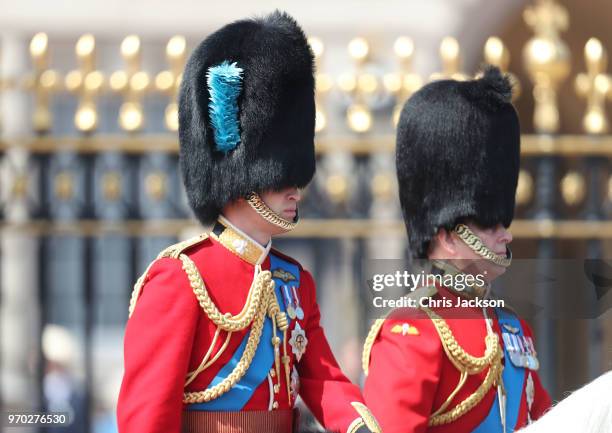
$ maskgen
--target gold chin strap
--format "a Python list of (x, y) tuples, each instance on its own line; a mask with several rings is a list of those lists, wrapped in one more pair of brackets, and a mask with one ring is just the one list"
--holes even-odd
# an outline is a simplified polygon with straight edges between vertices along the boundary
[(475, 234), (464, 224), (459, 224), (454, 228), (454, 232), (463, 240), (465, 244), (477, 254), (499, 266), (506, 267), (510, 266), (512, 259), (511, 252), (507, 246), (508, 255), (504, 257), (493, 252), (483, 243), (479, 237)]
[(270, 209), (257, 193), (253, 192), (247, 196), (247, 201), (252, 208), (264, 219), (268, 222), (286, 231), (290, 231), (294, 229), (297, 224), (293, 222), (286, 220), (278, 215), (271, 209)]

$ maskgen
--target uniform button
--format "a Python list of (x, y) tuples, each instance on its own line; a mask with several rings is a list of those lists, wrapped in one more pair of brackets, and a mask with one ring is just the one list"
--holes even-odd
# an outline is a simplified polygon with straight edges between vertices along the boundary
[(274, 409), (278, 409), (279, 405), (280, 404), (276, 401), (274, 401), (272, 407)]
[(274, 393), (279, 393), (280, 387), (280, 385), (279, 384), (275, 384), (273, 388), (274, 389)]
[(270, 376), (274, 378), (276, 375), (275, 371), (276, 370), (272, 369), (270, 371)]

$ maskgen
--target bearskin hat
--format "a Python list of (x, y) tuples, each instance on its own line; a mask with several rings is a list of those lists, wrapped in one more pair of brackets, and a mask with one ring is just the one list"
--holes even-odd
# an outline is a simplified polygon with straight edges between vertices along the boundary
[(508, 78), (495, 67), (487, 67), (481, 77), (470, 81), (441, 80), (428, 84), (415, 93), (406, 103), (402, 110), (397, 130), (396, 161), (400, 201), (408, 233), (411, 256), (415, 258), (426, 258), (430, 242), (439, 228), (451, 229), (461, 220), (470, 219), (484, 227), (492, 227), (500, 223), (508, 228), (513, 218), (520, 159), (520, 128), (517, 114), (511, 102), (512, 86)]
[(295, 20), (285, 13), (277, 11), (265, 17), (237, 21), (223, 27), (205, 39), (192, 53), (186, 65), (179, 96), (179, 121), (180, 165), (189, 203), (197, 218), (205, 225), (213, 222), (226, 204), (250, 193), (281, 189), (288, 186), (304, 187), (311, 181), (315, 170), (314, 139), (315, 110), (314, 89), (314, 58), (304, 33)]

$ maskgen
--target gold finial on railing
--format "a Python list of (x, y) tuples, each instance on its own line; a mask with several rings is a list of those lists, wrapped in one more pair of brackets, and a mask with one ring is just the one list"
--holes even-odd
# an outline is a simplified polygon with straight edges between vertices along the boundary
[(162, 71), (156, 76), (155, 83), (156, 88), (169, 96), (170, 102), (166, 107), (164, 116), (166, 129), (174, 132), (178, 130), (178, 107), (177, 98), (186, 56), (186, 39), (182, 36), (178, 35), (171, 38), (167, 44), (166, 49), (166, 57), (170, 66), (169, 70)]
[(412, 61), (414, 54), (414, 44), (411, 38), (402, 36), (397, 39), (394, 44), (394, 53), (400, 64), (400, 69), (396, 72), (386, 74), (383, 78), (384, 85), (387, 91), (396, 96), (396, 104), (393, 111), (392, 118), (392, 125), (396, 128), (401, 111), (405, 101), (423, 85), (422, 78), (417, 74), (412, 72)]
[(349, 193), (349, 184), (347, 176), (340, 174), (336, 173), (328, 176), (325, 182), (325, 188), (328, 196), (333, 203), (337, 204), (345, 202), (347, 200)]
[(60, 79), (59, 75), (55, 70), (49, 69), (49, 57), (48, 36), (44, 33), (37, 33), (32, 39), (30, 43), (29, 49), (34, 68), (34, 73), (25, 79), (25, 87), (34, 92), (34, 110), (32, 119), (34, 131), (40, 134), (49, 132), (52, 126), (52, 115), (50, 107), (50, 95), (60, 87)]
[(612, 99), (612, 77), (606, 73), (607, 63), (607, 52), (599, 40), (591, 37), (585, 45), (584, 51), (586, 67), (586, 73), (580, 73), (576, 76), (575, 83), (575, 88), (578, 95), (586, 99), (587, 103), (586, 111), (582, 121), (583, 129), (590, 134), (603, 134), (608, 131), (609, 125), (606, 115), (605, 108), (606, 99)]
[(69, 91), (79, 95), (79, 103), (74, 118), (74, 123), (77, 129), (82, 132), (89, 133), (93, 132), (97, 128), (98, 122), (98, 115), (96, 103), (96, 98), (104, 84), (104, 76), (101, 71), (95, 69), (95, 55), (96, 47), (94, 35), (86, 34), (80, 37), (76, 44), (75, 51), (79, 65), (79, 69), (69, 72), (65, 79), (65, 86)]
[(561, 194), (565, 203), (570, 206), (575, 206), (582, 202), (586, 194), (586, 182), (582, 174), (574, 170), (572, 170), (563, 177), (560, 183)]
[(124, 97), (124, 101), (120, 109), (118, 122), (121, 128), (126, 131), (131, 132), (135, 132), (141, 129), (144, 123), (143, 107), (141, 102), (143, 94), (150, 86), (150, 82), (149, 75), (140, 69), (141, 59), (141, 45), (139, 37), (135, 35), (130, 35), (123, 40), (121, 46), (121, 54), (127, 66), (126, 70), (118, 71), (112, 74), (110, 78), (110, 86), (114, 91), (122, 93)]
[(366, 132), (371, 129), (373, 123), (371, 110), (367, 103), (367, 97), (377, 92), (379, 87), (378, 78), (372, 73), (365, 71), (365, 66), (370, 54), (370, 46), (367, 40), (362, 37), (356, 37), (349, 42), (348, 51), (356, 66), (356, 71), (353, 73), (342, 74), (338, 80), (338, 85), (341, 90), (351, 98), (351, 102), (347, 110), (346, 119), (351, 130), (360, 133)]
[(510, 57), (510, 53), (508, 49), (500, 38), (495, 36), (487, 38), (484, 48), (484, 58), (486, 63), (498, 67), (503, 72), (507, 74), (511, 81), (513, 86), (512, 91), (512, 101), (516, 100), (520, 95), (521, 91), (520, 83), (517, 77), (509, 71)]
[(330, 75), (321, 71), (322, 61), (324, 50), (324, 45), (321, 39), (314, 37), (310, 37), (308, 41), (314, 55), (316, 68), (315, 79), (316, 86), (315, 95), (316, 108), (315, 127), (315, 132), (321, 132), (327, 127), (327, 115), (324, 106), (323, 100), (333, 87), (333, 80)]
[(526, 169), (521, 169), (519, 173), (516, 191), (516, 204), (519, 206), (523, 206), (529, 203), (533, 196), (534, 185), (534, 181), (532, 175)]
[(523, 56), (526, 69), (534, 85), (533, 95), (535, 100), (534, 123), (536, 131), (543, 133), (556, 133), (560, 127), (559, 114), (557, 103), (557, 87), (566, 79), (570, 72), (570, 53), (565, 43), (561, 40), (559, 33), (567, 29), (569, 21), (566, 9), (551, 0), (537, 0), (536, 5), (528, 7), (524, 12), (524, 21), (535, 31), (535, 36), (528, 41), (523, 51)]
[(458, 41), (452, 37), (445, 37), (440, 44), (439, 53), (442, 63), (442, 71), (434, 73), (430, 76), (430, 81), (444, 79), (465, 80), (470, 77), (466, 74), (461, 72), (462, 66), (461, 50)]

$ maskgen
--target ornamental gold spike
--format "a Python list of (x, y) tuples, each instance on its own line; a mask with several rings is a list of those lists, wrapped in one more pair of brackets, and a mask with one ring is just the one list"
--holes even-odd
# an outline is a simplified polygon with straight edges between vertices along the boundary
[(452, 37), (445, 37), (440, 44), (439, 53), (442, 64), (442, 71), (434, 73), (430, 77), (430, 81), (443, 79), (466, 80), (470, 77), (461, 71), (462, 69), (462, 60), (460, 47), (458, 41)]
[(526, 69), (534, 85), (533, 94), (535, 103), (534, 116), (534, 126), (537, 132), (550, 134), (558, 131), (560, 126), (559, 113), (557, 102), (557, 90), (559, 86), (568, 76), (570, 72), (570, 53), (565, 43), (561, 40), (559, 33), (568, 29), (569, 19), (566, 9), (559, 5), (553, 0), (537, 0), (535, 5), (527, 7), (523, 15), (525, 22), (534, 30), (535, 36), (530, 39), (523, 50), (523, 58)]
[(534, 187), (534, 181), (532, 175), (525, 169), (521, 169), (519, 173), (516, 191), (516, 204), (519, 206), (523, 206), (529, 203), (533, 197)]
[(414, 44), (411, 38), (401, 36), (394, 42), (394, 52), (400, 67), (398, 71), (386, 74), (383, 78), (383, 83), (386, 90), (396, 98), (396, 104), (393, 111), (392, 118), (392, 124), (395, 129), (398, 122), (400, 113), (406, 100), (424, 84), (420, 75), (412, 72), (412, 61), (414, 53)]
[(310, 37), (308, 41), (314, 55), (316, 68), (315, 79), (316, 86), (315, 95), (316, 108), (315, 127), (315, 132), (321, 132), (327, 127), (327, 114), (324, 108), (324, 99), (333, 87), (333, 80), (330, 75), (321, 71), (323, 62), (324, 46), (322, 40), (316, 37)]
[(86, 133), (91, 133), (97, 128), (98, 122), (98, 113), (96, 103), (96, 99), (104, 84), (104, 76), (101, 71), (96, 70), (95, 63), (96, 45), (94, 36), (90, 34), (85, 34), (80, 37), (76, 44), (75, 51), (80, 69), (69, 72), (65, 78), (65, 86), (71, 92), (79, 96), (78, 106), (74, 118), (75, 127), (80, 131)]
[(356, 37), (349, 42), (348, 47), (349, 55), (355, 64), (355, 72), (347, 73), (341, 75), (338, 80), (338, 85), (341, 91), (347, 95), (351, 101), (346, 114), (347, 123), (350, 129), (359, 133), (363, 133), (370, 130), (373, 122), (371, 110), (367, 102), (368, 97), (375, 94), (379, 89), (379, 84), (377, 76), (366, 71), (365, 67), (370, 55), (370, 44), (364, 37)]
[(486, 63), (498, 67), (502, 72), (507, 74), (513, 86), (512, 91), (512, 100), (515, 101), (520, 96), (521, 90), (520, 83), (516, 75), (509, 71), (510, 57), (510, 53), (508, 49), (500, 38), (495, 36), (487, 38), (484, 48), (484, 58)]
[(60, 88), (60, 76), (55, 70), (49, 69), (49, 57), (48, 36), (44, 33), (37, 33), (32, 39), (30, 43), (29, 49), (34, 69), (33, 74), (27, 77), (24, 84), (26, 89), (33, 91), (34, 95), (34, 108), (32, 120), (34, 131), (41, 135), (47, 133), (51, 130), (52, 124), (52, 115), (50, 107), (50, 99), (52, 94)]
[(603, 134), (608, 132), (609, 124), (606, 116), (605, 107), (606, 99), (612, 99), (612, 77), (606, 73), (607, 63), (607, 52), (599, 40), (591, 37), (585, 45), (584, 51), (586, 67), (586, 72), (580, 73), (575, 77), (575, 89), (577, 94), (581, 97), (586, 99), (586, 111), (583, 117), (582, 122), (583, 129), (590, 134)]
[(579, 171), (572, 170), (565, 175), (561, 180), (560, 184), (561, 194), (565, 203), (570, 206), (576, 206), (582, 202), (586, 194), (586, 182), (583, 175)]
[(182, 76), (182, 72), (185, 64), (186, 54), (186, 39), (182, 36), (178, 35), (172, 37), (168, 42), (166, 48), (166, 57), (169, 64), (169, 69), (161, 72), (155, 77), (155, 85), (156, 89), (168, 95), (170, 100), (169, 104), (166, 106), (164, 118), (166, 128), (175, 133), (178, 129), (178, 109), (177, 98)]
[(121, 54), (126, 64), (126, 70), (117, 71), (112, 74), (110, 78), (110, 86), (114, 91), (122, 94), (124, 98), (123, 104), (121, 105), (118, 119), (120, 127), (124, 130), (130, 132), (137, 132), (144, 126), (144, 117), (142, 103), (141, 104), (143, 94), (150, 86), (150, 80), (149, 76), (146, 72), (141, 70), (141, 45), (140, 38), (135, 35), (129, 35), (121, 42)]

